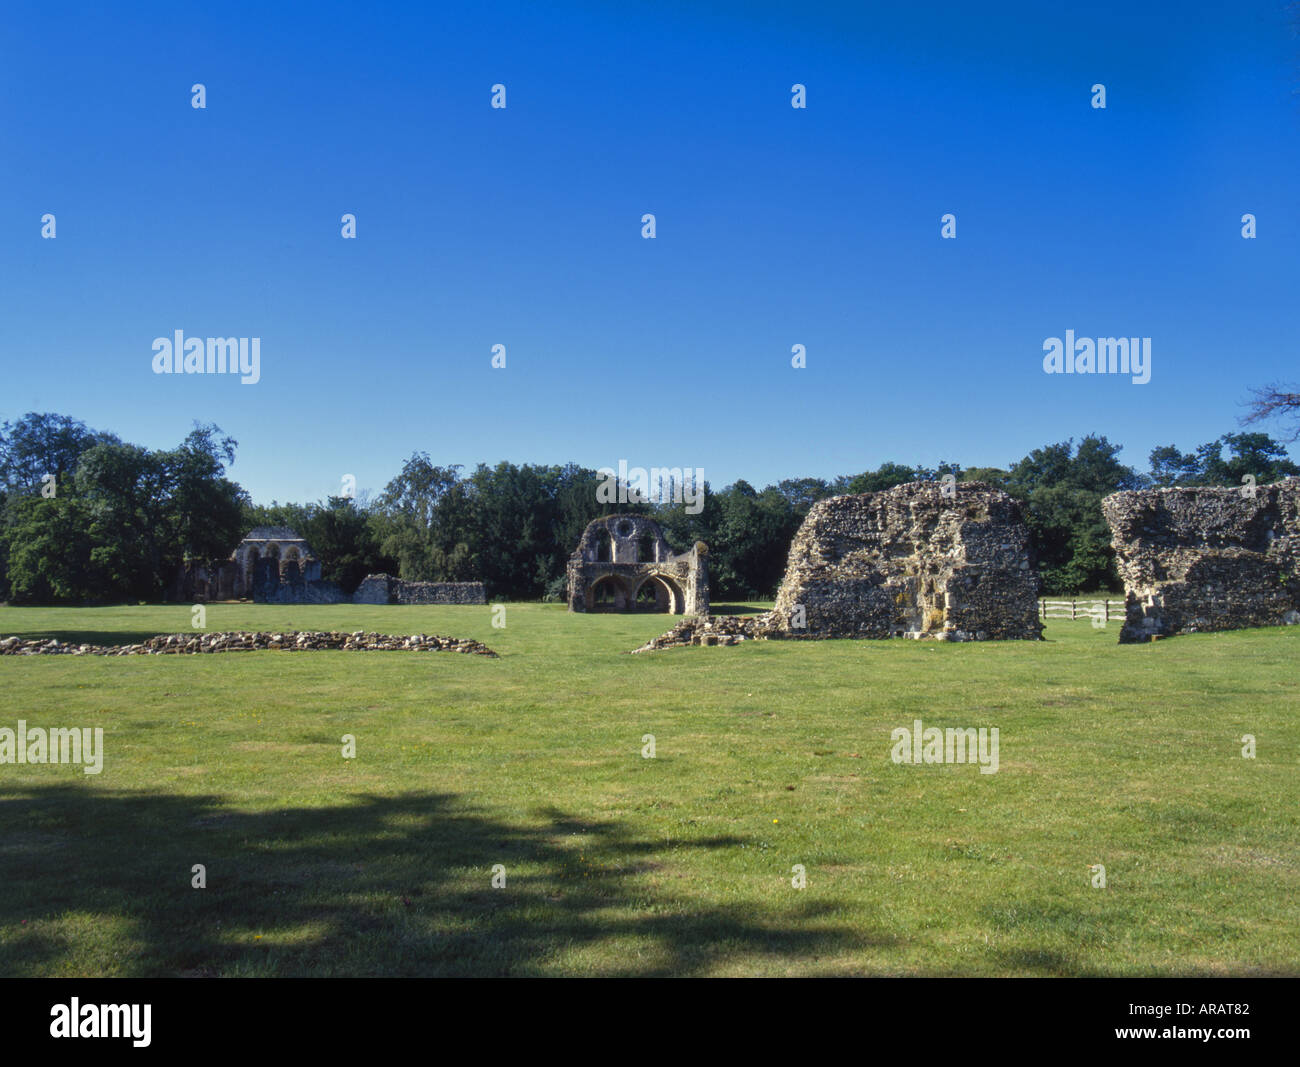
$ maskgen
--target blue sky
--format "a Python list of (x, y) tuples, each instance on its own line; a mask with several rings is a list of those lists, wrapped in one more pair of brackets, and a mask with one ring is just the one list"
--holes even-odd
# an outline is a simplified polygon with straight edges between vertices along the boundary
[[(858, 472), (886, 461), (1003, 465), (1046, 443), (1097, 431), (1125, 445), (1124, 459), (1141, 467), (1156, 444), (1192, 446), (1236, 429), (1250, 386), (1295, 379), (1300, 255), (1300, 45), (1282, 3), (947, 4), (573, 3), (464, 5), (132, 5), (130, 16), (88, 6), (9, 4), (0, 45), (0, 418), (56, 410), (150, 447), (174, 446), (197, 420), (217, 423), (241, 443), (233, 474), (259, 502), (322, 499), (353, 473), (360, 489), (379, 490), (415, 449), (442, 463), (520, 462), (702, 467), (712, 484)], [(1042, 343), (1065, 333), (1152, 337), (1152, 381), (1043, 374)], [(152, 340), (179, 329), (188, 335), (261, 337), (261, 381), (152, 373)], [(357, 215), (357, 240), (340, 238), (342, 213)], [(957, 239), (940, 239), (940, 216), (957, 215)], [(1258, 216), (1258, 238), (1240, 237), (1243, 213)], [(790, 108), (793, 83), (807, 85), (807, 109)], [(806, 345), (807, 369), (790, 368), (791, 345)], [(1090, 86), (1106, 84), (1107, 109), (1092, 109)], [(191, 108), (191, 84), (206, 85), (207, 109)], [(507, 346), (507, 369), (490, 368), (491, 346)], [(508, 89), (504, 111), (488, 106), (496, 82)], [(644, 212), (656, 214), (657, 238), (640, 237)], [(57, 238), (39, 236), (44, 213), (56, 214)]]

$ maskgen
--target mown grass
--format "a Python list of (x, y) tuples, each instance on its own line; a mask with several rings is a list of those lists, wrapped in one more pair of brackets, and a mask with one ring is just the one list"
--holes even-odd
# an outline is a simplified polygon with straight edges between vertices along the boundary
[[(504, 629), (493, 629), (489, 608), (209, 606), (209, 629), (355, 629), (477, 637), (501, 653), (499, 660), (448, 653), (269, 652), (185, 657), (0, 657), (1, 726), (103, 726), (107, 758), (98, 777), (71, 766), (0, 766), (0, 975), (658, 975), (663, 974), (1188, 975), (1300, 974), (1300, 697), (1296, 689), (1300, 628), (1188, 636), (1146, 646), (1116, 646), (1117, 623), (1050, 622), (1045, 643), (777, 642), (625, 655), (669, 624), (663, 616), (579, 616), (555, 605), (509, 605)], [(0, 608), (0, 632), (111, 644), (190, 628), (189, 606), (81, 610)], [(928, 726), (999, 727), (1001, 770), (892, 764), (890, 732), (919, 718)], [(191, 889), (192, 865), (206, 865), (208, 889)], [(1092, 888), (1091, 864), (1105, 864), (1107, 888)], [(1257, 759), (1241, 758), (1245, 733), (1257, 737)], [(805, 865), (807, 889), (792, 888), (792, 865)], [(341, 757), (342, 735), (356, 736), (356, 759)], [(642, 758), (643, 734), (654, 734), (658, 757)], [(493, 865), (505, 865), (506, 888), (491, 888)]]

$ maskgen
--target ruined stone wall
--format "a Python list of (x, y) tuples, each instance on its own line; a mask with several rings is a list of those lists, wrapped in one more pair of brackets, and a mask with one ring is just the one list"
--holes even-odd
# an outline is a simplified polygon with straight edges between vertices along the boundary
[[(831, 498), (814, 504), (791, 544), (787, 567), (774, 610), (776, 625), (789, 637), (887, 638), (893, 636), (931, 637), (944, 640), (1039, 639), (1042, 630), (1037, 604), (1038, 578), (1030, 563), (1028, 531), (1018, 504), (1004, 492), (984, 483), (912, 482), (882, 492)], [(798, 626), (801, 607), (806, 626)]]
[(1119, 642), (1134, 643), (1175, 634), (1300, 623), (1300, 478), (1252, 489), (1205, 487), (1143, 490), (1116, 493), (1102, 500), (1102, 510), (1110, 526), (1119, 573), (1125, 584), (1126, 616)]
[(485, 585), (481, 582), (446, 583), (410, 581), (384, 574), (368, 576), (361, 582), (352, 598), (352, 602), (358, 604), (400, 604), (404, 605), (425, 604), (487, 604)]

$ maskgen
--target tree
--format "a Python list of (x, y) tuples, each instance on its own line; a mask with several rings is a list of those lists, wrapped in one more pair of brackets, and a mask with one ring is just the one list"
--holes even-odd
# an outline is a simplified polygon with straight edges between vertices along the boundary
[(71, 476), (81, 455), (96, 444), (120, 442), (115, 435), (92, 430), (79, 420), (64, 415), (31, 412), (25, 415), (16, 422), (0, 424), (0, 485), (10, 492), (35, 492), (41, 489), (45, 475), (53, 475), (58, 479)]
[(1295, 420), (1294, 430), (1286, 440), (1291, 441), (1300, 440), (1300, 392), (1293, 391), (1293, 387), (1285, 387), (1275, 384), (1253, 391), (1254, 398), (1249, 405), (1249, 413), (1241, 420), (1243, 424), (1251, 424), (1275, 418)]
[(867, 471), (853, 477), (848, 480), (843, 492), (855, 494), (883, 491), (917, 479), (916, 467), (906, 466), (888, 460), (874, 471)]
[(25, 489), (7, 499), (3, 533), (11, 595), (24, 603), (159, 598), (187, 558), (209, 559), (226, 555), (238, 539), (245, 493), (224, 477), (225, 465), (233, 460), (235, 443), (214, 426), (199, 426), (173, 451), (155, 451), (122, 442), (112, 435), (89, 435), (64, 418), (29, 417), (17, 451), (10, 433), (8, 455), (21, 457), (13, 475), (18, 486), (48, 460), (64, 464), (72, 452), (93, 441), (78, 453), (74, 469), (56, 479), (53, 499)]
[(1072, 439), (1035, 450), (1010, 469), (1005, 489), (1024, 503), (1031, 541), (1044, 590), (1053, 596), (1118, 587), (1109, 530), (1099, 505), (1102, 498), (1112, 492), (1143, 487), (1145, 478), (1117, 460), (1122, 446), (1112, 445), (1104, 436), (1088, 435), (1075, 446)]
[[(1288, 476), (1300, 474), (1300, 467), (1290, 460), (1284, 446), (1264, 433), (1228, 434), (1198, 447), (1191, 453), (1183, 453), (1174, 445), (1157, 447), (1150, 454), (1151, 480), (1159, 486), (1239, 486), (1250, 477), (1257, 484), (1266, 484)], [(1230, 452), (1227, 458), (1222, 455), (1225, 448)]]
[(89, 531), (90, 517), (84, 503), (70, 492), (62, 492), (51, 498), (27, 495), (10, 500), (7, 521), (0, 535), (0, 544), (8, 561), (9, 597), (16, 603), (45, 604), (95, 599), (107, 592), (102, 571), (92, 555)]

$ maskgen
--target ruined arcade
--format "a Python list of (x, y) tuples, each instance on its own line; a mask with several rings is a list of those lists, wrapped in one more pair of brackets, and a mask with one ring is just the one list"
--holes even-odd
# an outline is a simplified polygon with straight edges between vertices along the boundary
[(645, 516), (621, 514), (600, 518), (589, 523), (567, 565), (569, 610), (574, 612), (647, 611), (675, 614), (707, 615), (709, 611), (707, 546), (698, 541), (687, 553), (673, 554), (658, 524)]

